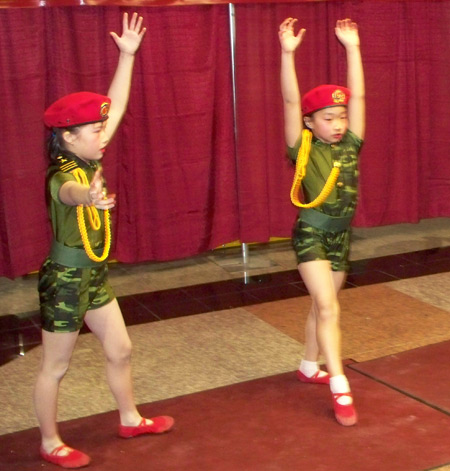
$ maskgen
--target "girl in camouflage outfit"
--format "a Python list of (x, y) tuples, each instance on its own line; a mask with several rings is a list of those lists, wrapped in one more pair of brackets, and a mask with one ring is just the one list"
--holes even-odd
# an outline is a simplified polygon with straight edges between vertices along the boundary
[[(281, 85), (284, 107), (285, 138), (290, 158), (296, 160), (306, 128), (313, 132), (308, 161), (302, 183), (302, 191), (307, 204), (314, 201), (322, 191), (333, 167), (339, 167), (340, 172), (335, 185), (325, 200), (318, 207), (302, 209), (294, 228), (293, 243), (297, 255), (298, 269), (312, 299), (312, 306), (307, 319), (305, 333), (305, 355), (297, 372), (298, 379), (307, 383), (330, 384), (335, 417), (339, 423), (346, 426), (354, 425), (358, 420), (348, 380), (344, 374), (341, 356), (341, 334), (339, 324), (340, 311), (337, 294), (344, 283), (348, 266), (350, 223), (355, 211), (357, 194), (357, 160), (365, 131), (365, 100), (364, 79), (357, 24), (348, 19), (337, 21), (335, 31), (336, 36), (346, 51), (348, 74), (348, 88), (329, 84), (316, 87), (301, 98), (295, 67), (295, 52), (304, 39), (305, 28), (294, 34), (296, 19), (288, 18), (280, 25), (279, 36), (281, 47)], [(328, 372), (320, 370), (318, 364), (319, 353), (324, 356)]]
[(130, 360), (131, 344), (119, 306), (107, 278), (107, 261), (111, 240), (109, 216), (108, 211), (115, 206), (115, 195), (107, 195), (101, 172), (101, 161), (105, 148), (117, 129), (127, 107), (135, 55), (146, 31), (142, 26), (142, 19), (135, 12), (129, 22), (126, 12), (123, 18), (123, 31), (120, 37), (115, 33), (110, 33), (120, 51), (118, 65), (107, 96), (86, 92), (73, 93), (58, 100), (47, 109), (44, 115), (45, 124), (54, 131), (48, 145), (51, 162), (47, 175), (47, 194), (54, 238), (50, 254), (41, 268), (39, 276), (39, 289), (42, 324), (42, 360), (34, 392), (34, 403), (42, 437), (40, 453), (44, 460), (66, 468), (78, 468), (90, 464), (89, 456), (66, 445), (59, 434), (56, 418), (59, 385), (67, 370), (80, 329), (85, 322), (94, 335), (98, 337), (105, 352), (108, 383), (117, 403), (120, 417), (119, 436), (125, 438), (152, 433), (161, 433), (169, 430), (175, 421), (170, 417), (163, 416), (146, 419), (141, 416), (135, 406), (132, 389)]

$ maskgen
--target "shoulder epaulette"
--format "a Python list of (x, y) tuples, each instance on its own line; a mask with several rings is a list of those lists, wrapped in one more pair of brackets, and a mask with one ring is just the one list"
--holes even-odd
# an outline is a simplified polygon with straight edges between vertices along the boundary
[(70, 172), (76, 168), (80, 167), (79, 166), (76, 161), (73, 160), (63, 156), (61, 155), (57, 157), (57, 164), (59, 168), (60, 171), (65, 172), (65, 173)]

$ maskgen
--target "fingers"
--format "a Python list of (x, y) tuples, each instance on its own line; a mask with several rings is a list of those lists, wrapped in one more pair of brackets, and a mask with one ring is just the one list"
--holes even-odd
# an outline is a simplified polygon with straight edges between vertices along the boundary
[(136, 33), (140, 35), (144, 34), (146, 30), (146, 28), (142, 28), (143, 21), (143, 17), (142, 16), (138, 16), (137, 12), (134, 12), (129, 22), (128, 19), (128, 13), (124, 13), (123, 18), (123, 30), (124, 32), (128, 30)]
[(103, 186), (103, 182), (102, 171), (101, 169), (97, 169), (91, 181), (91, 182), (90, 186), (94, 188), (98, 188), (98, 187), (102, 188)]
[(94, 196), (90, 194), (92, 200), (92, 204), (98, 209), (104, 209), (102, 210), (109, 209), (115, 207), (116, 201), (116, 196), (115, 194), (103, 195), (103, 193), (97, 194), (97, 192)]
[(137, 18), (137, 14), (138, 13), (134, 12), (129, 23), (128, 29), (129, 28), (131, 30), (135, 30)]
[(105, 209), (110, 209), (114, 208), (116, 203), (115, 197), (114, 193), (110, 195), (106, 196), (99, 200), (94, 202), (95, 207), (98, 209), (107, 210)]
[[(358, 30), (358, 26), (357, 23), (348, 18), (341, 20), (336, 21), (336, 29), (343, 30)], [(280, 34), (287, 31), (293, 31), (295, 23), (298, 21), (296, 18), (288, 17), (280, 24), (279, 31)], [(300, 36), (304, 34), (305, 30), (302, 27), (296, 36)]]
[(102, 190), (101, 189), (99, 190), (91, 188), (89, 191), (89, 197), (92, 203), (92, 204), (96, 205), (103, 200), (104, 200), (105, 197)]
[(142, 28), (143, 18), (142, 16), (139, 16), (137, 20), (135, 28), (134, 28), (136, 32), (140, 32)]
[(122, 31), (124, 31), (128, 30), (128, 13), (124, 13), (122, 21)]
[(300, 29), (296, 36), (298, 39), (302, 39), (302, 38), (304, 35), (306, 31), (307, 30), (303, 28), (301, 29)]
[(116, 201), (116, 194), (110, 194), (106, 195), (106, 190), (104, 186), (103, 178), (101, 169), (97, 169), (94, 175), (90, 184), (89, 191), (89, 197), (93, 205), (98, 209), (111, 209), (115, 207)]
[(93, 177), (89, 186), (91, 187), (91, 191), (96, 191), (96, 189), (101, 188), (103, 185), (102, 175), (102, 171), (101, 169), (97, 169), (95, 172)]
[(102, 168), (101, 170), (100, 168), (96, 170), (94, 175), (93, 179), (101, 179), (102, 175)]
[[(336, 27), (342, 28), (357, 29), (357, 23), (348, 18), (340, 20), (337, 20), (336, 25)], [(296, 18), (288, 17), (280, 24), (279, 30), (282, 31), (293, 29), (295, 24), (298, 20)]]
[(286, 18), (281, 24), (279, 28), (280, 32), (291, 30), (293, 30), (294, 25), (297, 21), (297, 19), (289, 17), (290, 18)]
[(336, 29), (345, 30), (357, 30), (358, 28), (357, 23), (352, 21), (351, 19), (347, 18), (348, 19), (338, 20), (336, 23)]
[(137, 20), (133, 29), (135, 33), (137, 33), (142, 39), (142, 37), (145, 33), (147, 29), (144, 27), (142, 27), (143, 21), (143, 17), (141, 16), (138, 17), (136, 12), (133, 16), (133, 17), (136, 16)]
[[(289, 17), (282, 22), (279, 28), (278, 34), (281, 41), (285, 36), (289, 37), (294, 36), (294, 26), (298, 19)], [(300, 43), (306, 31), (304, 28), (301, 28), (295, 36), (295, 38), (300, 41), (298, 42)]]
[(104, 198), (103, 189), (103, 184), (102, 171), (101, 169), (97, 169), (93, 177), (89, 186), (89, 197), (92, 203), (95, 204), (100, 200)]
[(119, 37), (115, 32), (110, 32), (111, 37), (113, 38), (116, 43), (117, 43), (120, 38)]

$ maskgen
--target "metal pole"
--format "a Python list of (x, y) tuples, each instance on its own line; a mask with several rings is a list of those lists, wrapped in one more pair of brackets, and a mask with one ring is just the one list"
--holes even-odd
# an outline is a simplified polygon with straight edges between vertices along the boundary
[[(236, 41), (235, 18), (235, 8), (234, 4), (229, 3), (229, 20), (230, 36), (231, 56), (232, 78), (233, 111), (234, 117), (234, 130), (235, 142), (237, 142), (237, 132), (236, 89), (235, 64), (235, 47)], [(244, 275), (245, 283), (249, 282), (248, 281), (248, 277), (247, 268), (249, 256), (248, 244), (242, 242), (242, 260), (244, 271)]]

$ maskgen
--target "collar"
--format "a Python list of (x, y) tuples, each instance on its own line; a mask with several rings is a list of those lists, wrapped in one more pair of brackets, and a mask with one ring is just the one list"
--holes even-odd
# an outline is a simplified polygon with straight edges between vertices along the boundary
[(340, 141), (336, 143), (331, 144), (325, 143), (313, 135), (312, 140), (312, 144), (316, 146), (330, 147), (331, 148), (340, 146), (343, 142), (345, 138), (347, 133), (346, 133)]

